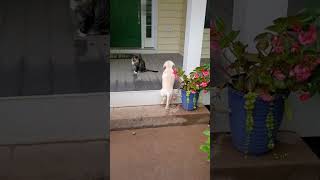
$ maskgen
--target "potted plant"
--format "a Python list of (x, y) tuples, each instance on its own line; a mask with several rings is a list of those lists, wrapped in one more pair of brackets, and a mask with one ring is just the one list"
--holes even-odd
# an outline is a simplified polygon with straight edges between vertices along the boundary
[[(253, 53), (247, 50), (247, 45), (236, 39), (240, 31), (225, 32), (224, 23), (221, 19), (217, 18), (211, 32), (212, 42), (211, 46), (220, 52), (230, 64), (224, 68), (229, 81), (220, 87), (228, 86), (230, 117), (230, 127), (233, 145), (239, 150), (245, 153), (252, 154), (262, 154), (274, 148), (275, 145), (277, 132), (281, 123), (287, 103), (286, 99), (291, 92), (296, 92), (301, 94), (300, 99), (304, 101), (320, 90), (320, 71), (319, 67), (320, 61), (318, 33), (318, 26), (320, 21), (318, 12), (304, 10), (295, 16), (283, 17), (274, 20), (272, 25), (266, 28), (266, 32), (257, 35), (255, 39), (256, 45), (256, 51)], [(231, 54), (233, 60), (228, 59), (227, 53)]]
[(197, 107), (200, 92), (203, 91), (205, 94), (208, 90), (210, 81), (210, 65), (206, 64), (205, 65), (197, 67), (190, 73), (186, 76), (185, 71), (180, 68), (178, 68), (174, 69), (174, 73), (176, 77), (180, 84), (181, 94), (182, 107), (186, 110), (191, 111), (196, 109)]

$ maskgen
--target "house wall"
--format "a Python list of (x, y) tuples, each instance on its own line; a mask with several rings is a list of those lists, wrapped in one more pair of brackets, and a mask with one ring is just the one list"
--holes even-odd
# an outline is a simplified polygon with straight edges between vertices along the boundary
[[(183, 54), (184, 44), (185, 26), (186, 18), (187, 4), (187, 0), (158, 0), (158, 34), (157, 47), (159, 53), (178, 53)], [(210, 58), (210, 29), (205, 29), (204, 34), (202, 52), (202, 58)]]

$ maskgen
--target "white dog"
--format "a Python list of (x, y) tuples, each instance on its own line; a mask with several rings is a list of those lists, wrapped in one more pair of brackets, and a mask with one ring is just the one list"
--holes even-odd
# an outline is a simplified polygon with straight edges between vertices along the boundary
[(161, 104), (165, 104), (164, 103), (166, 99), (166, 104), (165, 108), (168, 109), (169, 109), (169, 107), (171, 100), (173, 96), (173, 88), (175, 80), (175, 76), (174, 74), (173, 67), (176, 65), (171, 61), (169, 60), (165, 62), (163, 66), (164, 70), (162, 76), (162, 88), (160, 92), (161, 94), (162, 100)]

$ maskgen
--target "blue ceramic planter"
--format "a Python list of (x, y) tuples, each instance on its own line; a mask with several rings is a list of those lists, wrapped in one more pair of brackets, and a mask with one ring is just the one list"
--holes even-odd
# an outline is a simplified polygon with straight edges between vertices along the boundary
[[(231, 111), (230, 116), (230, 126), (232, 138), (232, 143), (239, 151), (243, 152), (247, 152), (248, 154), (259, 155), (267, 152), (271, 149), (268, 148), (268, 143), (270, 139), (268, 139), (268, 130), (266, 124), (266, 118), (269, 111), (270, 103), (264, 101), (260, 98), (257, 98), (254, 109), (253, 114), (254, 122), (253, 129), (249, 138), (250, 138), (249, 145), (246, 145), (247, 136), (246, 129), (246, 111), (244, 108), (245, 101), (243, 93), (235, 90), (229, 86), (228, 95), (229, 93), (229, 107)], [(272, 134), (273, 135), (271, 139), (275, 142), (275, 139), (283, 118), (284, 108), (284, 96), (277, 96), (273, 102), (273, 106), (274, 128)]]
[(187, 97), (187, 94), (185, 90), (181, 89), (181, 94), (182, 106), (185, 110), (192, 111), (196, 109), (197, 107), (199, 95), (199, 93), (194, 94), (190, 93), (189, 97)]

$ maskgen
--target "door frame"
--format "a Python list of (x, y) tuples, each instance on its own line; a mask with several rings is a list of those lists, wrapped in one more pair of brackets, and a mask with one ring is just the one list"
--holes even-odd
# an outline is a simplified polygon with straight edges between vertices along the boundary
[(146, 47), (145, 43), (146, 35), (146, 14), (144, 13), (145, 7), (142, 7), (146, 4), (146, 0), (141, 0), (141, 38), (141, 48), (151, 48), (156, 49), (157, 47), (157, 36), (158, 18), (158, 0), (152, 0), (152, 30), (151, 47)]

